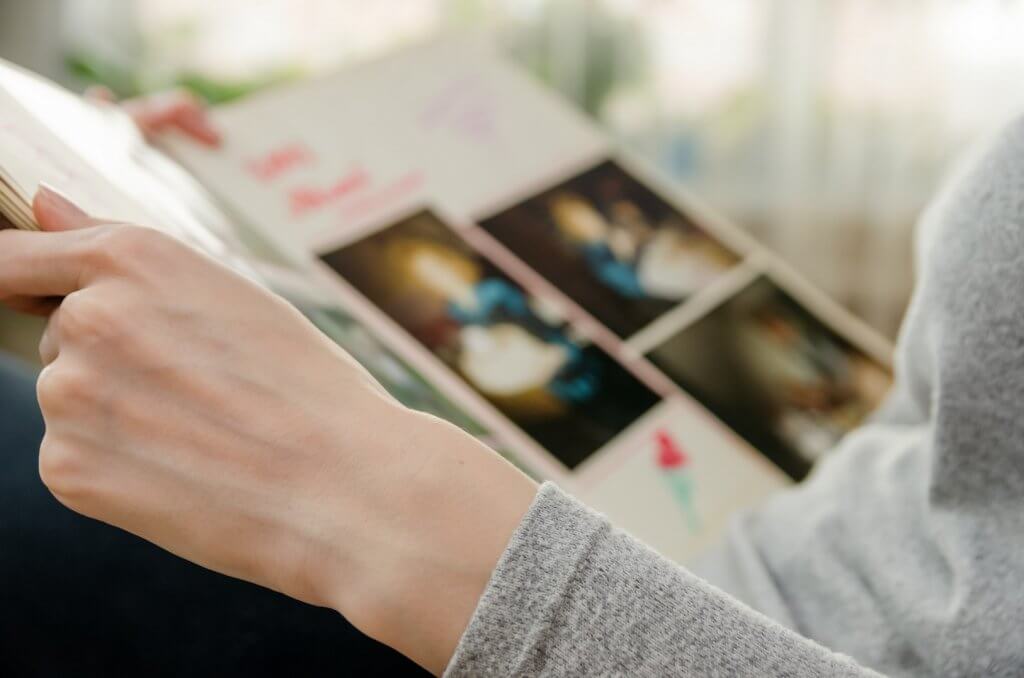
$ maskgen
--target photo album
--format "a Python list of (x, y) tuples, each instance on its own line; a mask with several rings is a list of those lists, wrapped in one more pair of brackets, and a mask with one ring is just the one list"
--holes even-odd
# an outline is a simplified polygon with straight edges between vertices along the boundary
[(610, 140), (592, 121), (486, 47), (455, 40), (418, 46), (329, 76), (272, 88), (209, 112), (225, 141), (214, 150), (171, 136), (152, 149), (114, 106), (90, 103), (13, 66), (0, 63), (0, 209), (17, 228), (34, 228), (29, 204), (40, 181), (56, 186), (96, 216), (159, 228), (190, 242), (286, 297), (406, 405), (454, 422), (538, 480), (553, 480), (671, 558), (685, 563), (720, 536), (730, 519), (804, 477), (815, 462), (875, 409), (890, 386), (890, 344), (805, 282), (774, 254)]

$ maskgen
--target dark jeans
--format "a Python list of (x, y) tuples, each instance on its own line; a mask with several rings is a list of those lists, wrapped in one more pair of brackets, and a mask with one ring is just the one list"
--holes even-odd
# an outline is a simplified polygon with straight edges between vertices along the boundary
[(400, 655), (362, 635), (334, 611), (308, 606), (262, 588), (199, 568), (123, 531), (72, 513), (59, 504), (38, 480), (37, 453), (44, 427), (35, 402), (34, 383), (31, 375), (0, 354), (0, 676), (42, 676), (267, 676), (420, 675), (422, 671)]

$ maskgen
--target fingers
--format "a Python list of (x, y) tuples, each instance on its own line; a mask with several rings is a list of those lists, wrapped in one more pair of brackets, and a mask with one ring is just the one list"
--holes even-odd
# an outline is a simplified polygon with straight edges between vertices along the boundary
[(89, 256), (97, 249), (96, 238), (95, 221), (66, 198), (45, 187), (41, 187), (33, 203), (36, 218), (42, 229), (51, 233), (11, 230), (0, 232), (0, 299), (10, 306), (32, 312), (39, 312), (53, 305), (53, 298), (63, 297), (80, 288), (96, 273), (88, 264), (97, 258)]
[(0, 300), (4, 300), (7, 305), (19, 306), (27, 310), (33, 310), (30, 300), (49, 297), (63, 297), (80, 288), (84, 281), (84, 267), (80, 254), (83, 249), (77, 234), (48, 234), (20, 231), (5, 231), (0, 234)]
[(220, 145), (221, 136), (211, 123), (202, 104), (195, 96), (183, 91), (176, 91), (149, 97), (145, 97), (124, 102), (122, 106), (146, 135), (155, 135), (172, 129), (176, 129), (202, 144), (213, 147)]
[(204, 145), (211, 147), (218, 147), (222, 141), (220, 135), (210, 122), (205, 112), (201, 107), (197, 109), (183, 109), (176, 118), (175, 125), (179, 130)]

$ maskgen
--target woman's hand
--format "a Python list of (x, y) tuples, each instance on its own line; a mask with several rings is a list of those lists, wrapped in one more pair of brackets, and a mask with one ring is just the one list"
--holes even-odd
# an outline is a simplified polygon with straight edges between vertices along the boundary
[(531, 502), (536, 487), (531, 481), (459, 429), (399, 405), (357, 364), (284, 301), (179, 242), (149, 229), (96, 222), (54, 191), (42, 189), (33, 206), (43, 232), (0, 231), (0, 301), (53, 312), (39, 350), (44, 364), (37, 390), (47, 428), (39, 459), (41, 477), (57, 498), (71, 509), (127, 530), (206, 567), (266, 586), (309, 603), (336, 608), (358, 627), (438, 673), (443, 670), (510, 535)]
[[(169, 131), (178, 131), (197, 142), (206, 146), (217, 147), (221, 142), (220, 134), (210, 121), (202, 101), (196, 96), (185, 90), (172, 90), (165, 92), (124, 100), (118, 104), (133, 120), (141, 132), (148, 138), (154, 138)], [(116, 101), (114, 94), (106, 87), (93, 87), (86, 91), (87, 98), (99, 103), (112, 103)]]

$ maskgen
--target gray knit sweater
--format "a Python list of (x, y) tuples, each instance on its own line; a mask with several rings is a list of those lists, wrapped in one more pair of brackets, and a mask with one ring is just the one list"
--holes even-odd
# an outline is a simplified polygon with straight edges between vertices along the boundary
[(876, 671), (895, 676), (1024, 676), (1024, 118), (1011, 126), (958, 176), (926, 213), (919, 232), (918, 287), (902, 331), (897, 352), (897, 381), (890, 398), (873, 421), (847, 437), (802, 484), (735, 522), (724, 545), (691, 570), (676, 566), (550, 485), (543, 486), (503, 555), (448, 668), (448, 676), (618, 675), (641, 676), (867, 676)]

